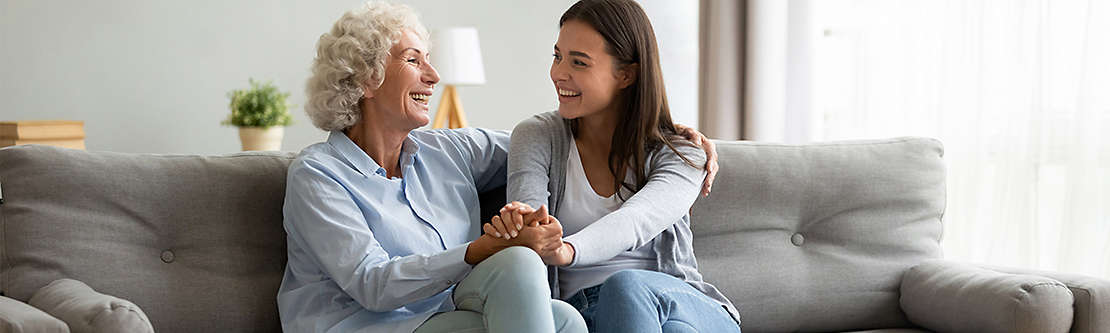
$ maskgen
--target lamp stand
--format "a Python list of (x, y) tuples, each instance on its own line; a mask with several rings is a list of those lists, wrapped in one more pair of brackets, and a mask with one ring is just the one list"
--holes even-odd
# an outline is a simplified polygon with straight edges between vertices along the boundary
[(432, 128), (444, 128), (445, 124), (449, 128), (460, 128), (468, 126), (463, 109), (454, 85), (446, 85), (443, 96), (437, 109), (437, 113)]

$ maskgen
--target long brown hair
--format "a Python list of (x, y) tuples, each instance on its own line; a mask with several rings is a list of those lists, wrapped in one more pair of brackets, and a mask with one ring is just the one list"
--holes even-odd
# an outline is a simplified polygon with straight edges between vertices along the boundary
[[(624, 200), (620, 190), (623, 186), (634, 193), (647, 184), (645, 161), (648, 152), (656, 150), (662, 145), (666, 145), (691, 166), (699, 168), (675, 148), (674, 142), (687, 142), (678, 136), (670, 115), (660, 66), (658, 49), (653, 28), (641, 6), (632, 0), (582, 0), (570, 7), (561, 17), (559, 23), (560, 27), (568, 21), (576, 20), (588, 24), (599, 32), (606, 42), (606, 51), (615, 58), (617, 68), (639, 63), (636, 81), (620, 91), (618, 99), (621, 103), (620, 118), (614, 133), (608, 158), (609, 170), (614, 177), (617, 196)], [(574, 136), (578, 136), (578, 119), (566, 120)], [(634, 173), (635, 185), (625, 182), (626, 172), (630, 167)]]

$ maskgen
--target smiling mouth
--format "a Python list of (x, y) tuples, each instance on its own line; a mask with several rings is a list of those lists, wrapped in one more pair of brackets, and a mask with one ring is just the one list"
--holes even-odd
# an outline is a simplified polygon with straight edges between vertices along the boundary
[(431, 94), (412, 93), (408, 96), (419, 103), (425, 104), (425, 106), (429, 102)]
[(557, 89), (557, 92), (559, 96), (564, 97), (577, 97), (581, 95), (581, 94), (582, 93), (564, 89)]

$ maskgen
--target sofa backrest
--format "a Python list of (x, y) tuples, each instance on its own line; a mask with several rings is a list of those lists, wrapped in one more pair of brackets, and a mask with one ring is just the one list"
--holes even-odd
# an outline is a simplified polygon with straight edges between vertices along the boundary
[(836, 142), (805, 145), (790, 145), (744, 142), (717, 142), (721, 168), (711, 195), (695, 202), (691, 219), (695, 251), (703, 277), (721, 289), (740, 310), (745, 332), (824, 332), (912, 326), (899, 308), (899, 286), (903, 272), (924, 260), (940, 257), (941, 220), (945, 206), (945, 172), (940, 141), (922, 138), (899, 138), (886, 140)]
[[(246, 153), (222, 156), (153, 155), (79, 151), (42, 146), (19, 146), (0, 149), (0, 187), (5, 202), (0, 206), (0, 293), (25, 302), (41, 287), (59, 278), (75, 278), (104, 293), (131, 300), (145, 310), (157, 332), (280, 331), (275, 299), (286, 258), (281, 212), (287, 167), (294, 156), (289, 153)], [(944, 170), (941, 143), (931, 139), (905, 138), (899, 139), (800, 145), (718, 141), (721, 169), (709, 198), (698, 199), (693, 209), (694, 246), (704, 278), (722, 290), (740, 309), (746, 331), (831, 331), (910, 326), (898, 306), (898, 286), (903, 272), (916, 263), (939, 256), (940, 220), (945, 204)], [(483, 210), (499, 208), (504, 201), (503, 189), (482, 195)]]
[(280, 331), (275, 298), (286, 260), (282, 213), (286, 170), (294, 155), (286, 153), (248, 153), (220, 156), (150, 155), (79, 151), (43, 146), (19, 146), (0, 149), (0, 187), (5, 202), (0, 206), (0, 292), (7, 296), (26, 302), (36, 290), (61, 277), (81, 280), (98, 291), (133, 301), (145, 311), (157, 332), (207, 332)]

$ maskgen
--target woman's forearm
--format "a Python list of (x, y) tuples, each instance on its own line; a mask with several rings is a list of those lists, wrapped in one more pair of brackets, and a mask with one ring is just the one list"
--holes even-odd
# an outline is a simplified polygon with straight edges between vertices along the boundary
[(492, 255), (505, 248), (512, 246), (508, 242), (499, 238), (495, 238), (487, 234), (481, 236), (470, 244), (467, 249), (465, 256), (465, 262), (471, 265), (475, 265)]
[[(652, 168), (647, 184), (625, 202), (615, 211), (605, 216), (574, 234), (566, 237), (566, 241), (575, 245), (574, 261), (571, 266), (595, 264), (612, 258), (625, 251), (643, 246), (686, 215), (697, 197), (704, 175), (704, 171), (691, 167), (665, 148), (661, 151), (670, 156), (662, 156), (653, 161)], [(704, 157), (700, 150), (692, 147), (681, 147), (686, 155), (700, 164)]]

